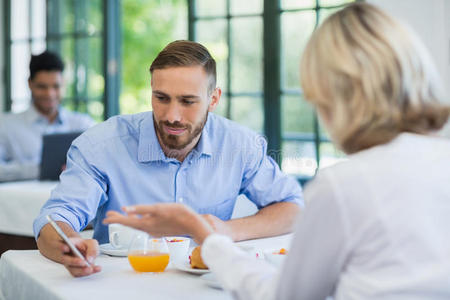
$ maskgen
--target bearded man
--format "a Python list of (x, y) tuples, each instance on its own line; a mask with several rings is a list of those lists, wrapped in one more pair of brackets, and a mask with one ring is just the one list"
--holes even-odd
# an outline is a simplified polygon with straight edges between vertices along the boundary
[[(188, 41), (175, 41), (166, 46), (159, 54), (150, 67), (152, 94), (152, 111), (126, 116), (116, 116), (90, 129), (73, 142), (67, 156), (67, 168), (61, 176), (60, 182), (34, 222), (34, 230), (39, 249), (43, 255), (57, 262), (63, 263), (73, 276), (85, 276), (100, 271), (100, 266), (85, 266), (84, 261), (73, 255), (47, 222), (45, 216), (51, 214), (88, 260), (93, 262), (98, 252), (98, 243), (108, 243), (108, 228), (102, 222), (108, 210), (120, 211), (120, 207), (138, 204), (169, 203), (183, 203), (203, 215), (217, 232), (228, 235), (235, 240), (242, 240), (277, 235), (289, 232), (296, 215), (303, 204), (302, 191), (296, 180), (282, 173), (275, 161), (266, 155), (266, 142), (261, 136), (233, 122), (211, 113), (219, 103), (221, 91), (216, 85), (216, 63), (206, 48), (200, 44)], [(260, 209), (252, 216), (230, 220), (236, 200), (242, 193)], [(83, 239), (77, 234), (92, 221), (94, 229), (93, 239)]]

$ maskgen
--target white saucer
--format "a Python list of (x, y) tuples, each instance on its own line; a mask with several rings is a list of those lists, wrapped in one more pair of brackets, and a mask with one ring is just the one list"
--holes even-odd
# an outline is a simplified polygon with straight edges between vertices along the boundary
[(110, 243), (105, 243), (107, 244), (102, 244), (99, 246), (100, 248), (101, 253), (109, 255), (114, 256), (126, 257), (128, 253), (128, 249), (124, 248), (125, 249), (117, 249), (113, 247)]
[(208, 269), (195, 269), (191, 267), (188, 261), (183, 262), (179, 261), (175, 261), (174, 260), (173, 265), (176, 269), (194, 274), (205, 274), (210, 272), (210, 270)]
[(207, 273), (209, 274), (204, 274), (199, 277), (208, 285), (208, 286), (219, 289), (223, 289), (222, 285), (219, 282), (213, 273)]

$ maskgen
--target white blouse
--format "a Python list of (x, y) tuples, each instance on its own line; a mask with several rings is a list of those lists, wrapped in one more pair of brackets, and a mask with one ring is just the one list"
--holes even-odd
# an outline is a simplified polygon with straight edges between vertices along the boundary
[(324, 299), (332, 295), (336, 300), (371, 299), (403, 299), (407, 300), (432, 299), (450, 299), (450, 139), (403, 133), (390, 143), (365, 150), (349, 156), (349, 160), (320, 171), (318, 176), (305, 189), (306, 208), (295, 225), (295, 233), (288, 256), (282, 269), (278, 271), (266, 263), (249, 257), (245, 253), (233, 246), (232, 241), (226, 237), (214, 234), (206, 239), (202, 248), (202, 256), (206, 263), (226, 288), (238, 299)]

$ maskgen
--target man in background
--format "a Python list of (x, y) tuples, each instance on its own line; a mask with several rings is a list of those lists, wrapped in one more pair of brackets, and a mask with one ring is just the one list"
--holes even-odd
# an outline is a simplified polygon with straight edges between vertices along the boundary
[(30, 63), (30, 76), (28, 82), (32, 98), (31, 105), (26, 111), (16, 114), (9, 113), (0, 117), (0, 181), (9, 181), (29, 179), (36, 179), (39, 175), (39, 169), (42, 147), (42, 136), (46, 134), (61, 133), (76, 131), (83, 131), (93, 125), (94, 121), (87, 115), (68, 111), (60, 106), (63, 92), (63, 76), (64, 64), (60, 57), (53, 53), (46, 51), (38, 55), (32, 55)]

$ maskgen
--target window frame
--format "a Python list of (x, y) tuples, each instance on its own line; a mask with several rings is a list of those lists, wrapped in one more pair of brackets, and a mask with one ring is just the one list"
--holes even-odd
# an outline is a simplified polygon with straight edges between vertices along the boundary
[[(314, 7), (291, 9), (282, 9), (280, 0), (263, 0), (263, 11), (261, 15), (263, 23), (263, 88), (264, 132), (268, 143), (267, 152), (281, 167), (282, 157), (282, 146), (284, 141), (306, 142), (310, 142), (314, 143), (315, 158), (317, 164), (316, 173), (318, 171), (321, 155), (321, 144), (331, 142), (327, 137), (322, 135), (320, 126), (316, 111), (313, 111), (313, 132), (309, 133), (301, 133), (283, 132), (282, 123), (282, 97), (285, 95), (292, 95), (300, 97), (303, 95), (301, 89), (291, 90), (283, 89), (281, 80), (282, 76), (281, 52), (282, 48), (281, 37), (282, 30), (281, 21), (282, 14), (291, 12), (306, 11), (315, 11), (315, 21), (314, 28), (317, 28), (321, 19), (320, 16), (321, 11), (325, 9), (338, 9), (344, 7), (347, 3), (331, 6), (322, 6), (319, 0), (315, 0)], [(231, 16), (230, 11), (230, 4), (231, 0), (225, 0), (227, 11), (225, 16), (202, 16), (200, 17), (196, 15), (196, 0), (188, 0), (188, 36), (189, 40), (196, 41), (196, 26), (195, 22), (206, 19), (210, 20), (223, 19), (227, 19), (227, 44), (230, 52), (227, 61), (226, 95), (228, 99), (236, 95), (231, 90), (231, 57), (233, 54), (231, 51), (231, 33), (230, 28), (231, 19), (240, 17), (257, 16), (257, 14)], [(230, 119), (232, 101), (227, 101), (226, 113), (225, 116)], [(297, 175), (298, 180), (303, 184), (313, 177), (307, 176)]]
[[(103, 26), (103, 30), (93, 36), (99, 37), (103, 46), (102, 74), (104, 79), (104, 89), (103, 93), (99, 98), (103, 105), (103, 119), (107, 119), (111, 116), (119, 114), (120, 76), (121, 57), (120, 56), (121, 26), (121, 11), (120, 0), (102, 0)], [(46, 34), (45, 38), (46, 48), (61, 54), (61, 48), (60, 43), (63, 38), (69, 36), (75, 40), (80, 37), (94, 37), (83, 32), (76, 32), (75, 28), (72, 33), (59, 33), (59, 29), (61, 25), (60, 19), (61, 13), (59, 4), (60, 0), (46, 0)], [(4, 52), (5, 66), (5, 76), (4, 99), (3, 111), (7, 112), (11, 111), (12, 102), (11, 87), (11, 49), (14, 43), (23, 42), (22, 39), (18, 40), (13, 40), (11, 36), (11, 0), (4, 0), (4, 36), (5, 48)], [(78, 111), (78, 106), (83, 97), (74, 90), (74, 95), (75, 111)], [(75, 50), (74, 59), (76, 64), (78, 63), (77, 44), (74, 43)], [(74, 5), (79, 5), (88, 3), (83, 1), (74, 1)], [(27, 40), (30, 46), (35, 38), (29, 36)], [(31, 4), (33, 0), (28, 0), (28, 7), (31, 12)], [(50, 43), (54, 43), (52, 47), (48, 47)], [(30, 12), (30, 25), (32, 16)], [(74, 76), (75, 80), (76, 86), (76, 76)], [(87, 101), (92, 98), (88, 97)]]

